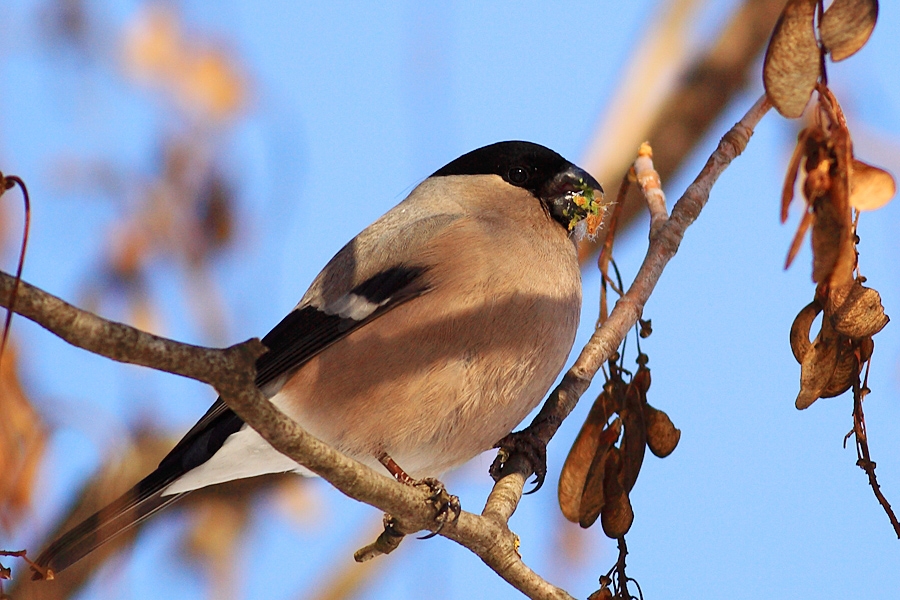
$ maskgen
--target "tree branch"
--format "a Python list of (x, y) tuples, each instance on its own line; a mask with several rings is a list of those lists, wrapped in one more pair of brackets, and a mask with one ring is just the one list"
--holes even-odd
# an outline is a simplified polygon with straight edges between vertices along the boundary
[[(663, 181), (668, 181), (705, 136), (730, 102), (752, 82), (759, 84), (758, 60), (785, 5), (785, 0), (742, 0), (722, 27), (717, 37), (704, 52), (678, 74), (671, 89), (666, 90), (653, 113), (635, 115), (636, 106), (645, 106), (645, 98), (660, 95), (653, 87), (660, 79), (659, 75), (653, 76), (657, 65), (641, 58), (648, 47), (662, 39), (649, 28), (634, 57), (624, 70), (628, 85), (618, 86), (619, 91), (596, 128), (591, 146), (580, 164), (601, 182), (610, 184), (609, 192), (615, 192), (615, 183), (620, 181), (631, 164), (633, 148), (646, 139), (654, 146), (654, 165)], [(631, 193), (625, 202), (620, 221), (621, 225), (630, 224), (643, 208), (636, 195)], [(586, 239), (581, 242), (579, 254), (583, 264), (600, 249)], [(673, 52), (667, 46), (660, 60), (668, 60)], [(684, 29), (669, 33), (675, 36), (685, 35)], [(628, 123), (627, 129), (618, 126)]]
[[(212, 385), (229, 407), (279, 451), (323, 477), (344, 494), (389, 513), (402, 524), (405, 532), (435, 527), (433, 510), (423, 490), (401, 484), (338, 452), (308, 433), (268, 401), (254, 384), (256, 358), (265, 350), (256, 338), (222, 350), (199, 347), (162, 338), (81, 310), (29, 284), (21, 282), (15, 302), (15, 311), (75, 346), (116, 361), (145, 366), (195, 379)], [(440, 533), (471, 550), (510, 584), (532, 598), (571, 598), (565, 592), (549, 584), (523, 564), (517, 552), (517, 537), (507, 527), (503, 514), (512, 514), (512, 510), (488, 512), (484, 517), (463, 511), (456, 522), (447, 524)], [(0, 271), (0, 305), (8, 308), (15, 278)], [(514, 478), (505, 481), (501, 489), (513, 486)]]
[(735, 126), (724, 135), (701, 172), (676, 203), (669, 218), (659, 226), (657, 233), (652, 236), (645, 258), (629, 290), (619, 299), (609, 317), (594, 333), (571, 368), (529, 426), (542, 441), (549, 442), (563, 421), (574, 408), (578, 400), (587, 389), (599, 368), (616, 350), (630, 329), (636, 324), (666, 265), (676, 253), (687, 228), (695, 221), (708, 200), (713, 185), (725, 168), (744, 150), (755, 127), (771, 106), (763, 95)]
[[(265, 349), (256, 338), (220, 351), (189, 345), (158, 337), (79, 309), (31, 285), (21, 283), (14, 311), (42, 326), (73, 345), (117, 361), (141, 365), (189, 377), (212, 385), (231, 409), (279, 451), (318, 474), (347, 496), (390, 513), (405, 533), (435, 527), (433, 509), (424, 490), (399, 483), (334, 450), (302, 429), (299, 425), (271, 404), (254, 384), (255, 360)], [(666, 264), (676, 252), (686, 229), (699, 215), (718, 176), (746, 146), (753, 129), (770, 106), (762, 97), (739, 123), (726, 134), (698, 177), (676, 204), (669, 219), (653, 234), (645, 260), (631, 288), (617, 303), (608, 320), (594, 334), (530, 427), (547, 443), (590, 384), (592, 378), (637, 321)], [(520, 501), (525, 480), (530, 474), (530, 465), (522, 458), (514, 455), (505, 469), (506, 476), (497, 482), (481, 515), (462, 511), (457, 521), (446, 523), (439, 533), (471, 550), (504, 579), (532, 599), (571, 598), (567, 593), (545, 581), (522, 562), (517, 550), (518, 538), (506, 525)], [(0, 305), (8, 307), (15, 278), (0, 271)]]

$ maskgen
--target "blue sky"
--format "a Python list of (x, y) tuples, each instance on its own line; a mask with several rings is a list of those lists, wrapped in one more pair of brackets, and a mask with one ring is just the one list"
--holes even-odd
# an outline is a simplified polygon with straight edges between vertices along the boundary
[[(252, 102), (244, 115), (215, 136), (215, 160), (232, 180), (238, 197), (236, 245), (215, 260), (212, 273), (225, 302), (227, 342), (263, 335), (295, 304), (312, 278), (337, 249), (438, 167), (472, 148), (503, 139), (526, 139), (548, 145), (578, 163), (657, 2), (392, 3), (388, 8), (349, 2), (253, 2), (192, 0), (177, 3), (187, 29), (199, 38), (219, 40), (237, 58), (250, 80)], [(646, 308), (655, 333), (642, 344), (654, 375), (649, 402), (667, 411), (683, 433), (679, 448), (665, 461), (648, 457), (632, 497), (637, 519), (629, 535), (629, 572), (651, 598), (892, 598), (900, 587), (900, 546), (843, 437), (851, 426), (851, 397), (823, 400), (801, 413), (793, 408), (800, 373), (787, 342), (791, 320), (813, 295), (806, 247), (787, 273), (781, 267), (799, 215), (780, 226), (777, 202), (797, 126), (772, 113), (764, 119), (745, 154), (724, 174)], [(86, 52), (43, 36), (39, 16), (44, 2), (13, 0), (3, 7), (9, 33), (0, 37), (0, 171), (21, 175), (29, 184), (35, 208), (26, 279), (66, 299), (75, 300), (105, 252), (108, 229), (121, 210), (103, 194), (61, 183), (54, 166), (64, 159), (106, 161), (138, 174), (152, 171), (163, 135), (180, 131), (184, 122), (163, 96), (127, 80), (116, 58), (121, 32), (144, 5), (138, 2), (87, 1), (96, 29)], [(31, 521), (1, 546), (31, 546), (85, 478), (122, 444), (130, 428), (147, 421), (178, 436), (202, 414), (214, 395), (198, 384), (113, 364), (69, 347), (20, 318), (15, 323), (30, 390), (54, 427)], [(312, 518), (290, 517), (274, 498), (262, 498), (241, 545), (235, 597), (299, 598), (337, 565), (344, 565), (380, 515), (313, 481)], [(550, 444), (549, 485), (524, 501), (510, 524), (521, 535), (523, 557), (540, 573), (581, 598), (591, 592), (614, 560), (615, 546), (599, 531), (560, 523), (554, 482), (596, 385)], [(829, 70), (833, 89), (843, 103), (860, 158), (900, 173), (900, 80), (896, 72), (900, 6), (882, 2), (879, 24), (864, 51)], [(468, 552), (441, 538), (423, 542), (410, 539), (384, 563), (365, 597), (520, 597)], [(187, 519), (175, 510), (148, 527), (134, 552), (104, 570), (81, 598), (205, 597), (206, 583), (174, 549)], [(866, 410), (870, 444), (884, 492), (900, 508), (899, 334), (893, 322), (877, 337)], [(900, 277), (896, 268), (900, 211), (896, 202), (860, 221), (860, 265), (870, 284), (881, 292), (888, 314), (900, 318)], [(184, 271), (163, 262), (153, 266), (148, 292), (159, 306), (168, 336), (191, 342), (206, 342), (183, 301)], [(737, 100), (666, 188), (673, 202), (726, 130), (762, 92), (758, 76), (751, 90)], [(490, 487), (487, 455), (447, 478), (468, 510), (479, 510)], [(643, 225), (619, 240), (617, 259), (626, 279), (636, 271), (647, 243)], [(596, 318), (598, 276), (587, 268), (580, 346)], [(714, 3), (696, 29), (699, 44), (726, 15), (728, 3)], [(565, 557), (558, 544), (563, 533), (584, 546), (581, 558)]]

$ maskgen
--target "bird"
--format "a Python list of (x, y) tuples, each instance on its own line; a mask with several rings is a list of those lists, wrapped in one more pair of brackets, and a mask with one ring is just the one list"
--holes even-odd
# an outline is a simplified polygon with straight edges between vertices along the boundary
[[(324, 267), (294, 309), (261, 340), (267, 351), (256, 360), (256, 384), (271, 402), (316, 437), (374, 469), (386, 467), (403, 482), (438, 476), (491, 448), (511, 432), (545, 396), (569, 357), (580, 318), (582, 291), (575, 242), (579, 230), (596, 227), (606, 207), (601, 186), (591, 175), (543, 145), (522, 141), (504, 141), (481, 147), (457, 158), (427, 177), (402, 201), (348, 242)], [(60, 572), (112, 538), (195, 490), (209, 485), (270, 473), (311, 472), (274, 449), (219, 398), (152, 471), (128, 492), (51, 543), (34, 562), (48, 574)]]

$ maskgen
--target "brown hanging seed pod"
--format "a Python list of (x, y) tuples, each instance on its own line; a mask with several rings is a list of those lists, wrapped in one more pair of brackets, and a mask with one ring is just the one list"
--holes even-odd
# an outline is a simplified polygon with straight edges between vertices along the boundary
[(639, 378), (636, 376), (626, 392), (626, 399), (625, 406), (621, 414), (624, 427), (624, 432), (621, 446), (622, 464), (622, 485), (626, 492), (630, 492), (633, 488), (639, 475), (646, 449), (647, 437), (643, 415), (642, 405), (645, 404), (645, 398), (641, 388)]
[(673, 452), (679, 442), (681, 433), (674, 425), (666, 413), (645, 403), (643, 407), (645, 421), (647, 432), (647, 444), (652, 453), (659, 458), (665, 458)]
[(592, 593), (588, 598), (588, 600), (612, 600), (613, 597), (612, 592), (608, 587), (604, 587)]
[(633, 523), (634, 515), (628, 496), (621, 483), (621, 471), (622, 461), (618, 448), (613, 447), (608, 450), (608, 456), (605, 468), (604, 491), (607, 498), (601, 513), (601, 523), (604, 533), (612, 539), (617, 539), (625, 535)]
[[(562, 512), (570, 521), (577, 522), (584, 528), (588, 528), (596, 521), (605, 502), (604, 486), (605, 466), (610, 448), (618, 439), (621, 429), (621, 422), (617, 417), (611, 425), (604, 430), (595, 449), (595, 453), (585, 474), (582, 478), (582, 484), (574, 504), (575, 518), (570, 518), (564, 507)], [(562, 482), (561, 476), (560, 497), (560, 504), (563, 508)]]
[(580, 512), (578, 522), (582, 528), (588, 528), (596, 522), (606, 501), (606, 496), (604, 485), (606, 466), (609, 460), (611, 446), (607, 445), (606, 447), (598, 451), (591, 464), (585, 482), (579, 506)]
[[(617, 386), (608, 382), (603, 391), (594, 402), (586, 420), (574, 442), (561, 471), (558, 488), (558, 500), (562, 513), (570, 522), (579, 522), (583, 511), (580, 507), (589, 470), (593, 461), (598, 454), (605, 453), (606, 449), (617, 441), (620, 433), (620, 422), (617, 417), (610, 426), (606, 425), (609, 418), (615, 411), (614, 402), (611, 396)], [(603, 501), (601, 497), (599, 501), (601, 507)], [(600, 481), (602, 489), (602, 474)]]
[(854, 350), (848, 346), (839, 347), (838, 354), (838, 359), (833, 373), (828, 383), (820, 393), (820, 398), (828, 398), (840, 395), (852, 387), (853, 383), (857, 380), (861, 369), (861, 365)]

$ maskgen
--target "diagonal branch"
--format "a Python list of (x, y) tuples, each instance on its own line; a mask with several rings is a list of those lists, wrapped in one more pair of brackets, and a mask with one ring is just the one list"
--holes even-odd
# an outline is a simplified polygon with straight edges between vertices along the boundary
[[(652, 236), (645, 258), (629, 290), (619, 299), (609, 317), (593, 334), (576, 361), (550, 396), (539, 413), (528, 427), (544, 442), (549, 442), (563, 421), (574, 408), (578, 400), (587, 389), (600, 367), (616, 350), (631, 328), (636, 324), (666, 265), (676, 253), (687, 228), (695, 221), (708, 200), (712, 187), (719, 176), (735, 158), (743, 152), (757, 124), (771, 107), (764, 95), (750, 109), (722, 138), (700, 173), (674, 206), (671, 215)], [(526, 475), (532, 473), (526, 463)]]
[[(71, 344), (116, 361), (145, 366), (192, 378), (212, 385), (231, 408), (278, 450), (321, 476), (346, 495), (389, 513), (402, 524), (405, 532), (434, 528), (434, 513), (424, 491), (397, 482), (338, 452), (308, 433), (268, 401), (254, 384), (255, 360), (265, 349), (256, 338), (220, 351), (177, 342), (143, 332), (124, 324), (113, 322), (77, 308), (29, 284), (21, 282), (15, 304), (15, 312), (42, 326)], [(517, 552), (517, 537), (509, 529), (501, 513), (487, 511), (485, 516), (462, 512), (458, 520), (445, 526), (440, 533), (471, 550), (513, 586), (532, 598), (570, 598), (568, 594), (544, 581), (523, 563)], [(8, 307), (15, 278), (0, 271), (0, 305)], [(516, 503), (521, 494), (523, 479), (515, 493), (516, 477), (504, 480), (501, 490), (511, 488)]]
[[(141, 365), (196, 379), (212, 385), (229, 407), (279, 451), (323, 477), (345, 495), (390, 513), (406, 533), (435, 527), (433, 507), (427, 501), (428, 492), (399, 483), (334, 450), (310, 434), (271, 404), (254, 384), (256, 358), (265, 350), (257, 339), (220, 350), (189, 345), (158, 337), (79, 309), (31, 285), (21, 283), (14, 310), (76, 346), (116, 361)], [(589, 385), (601, 364), (612, 354), (639, 317), (668, 261), (674, 256), (688, 226), (694, 222), (707, 201), (714, 182), (735, 157), (745, 149), (754, 128), (770, 106), (762, 97), (739, 122), (726, 134), (700, 174), (676, 204), (669, 219), (653, 234), (644, 263), (630, 289), (617, 303), (608, 320), (595, 333), (529, 428), (547, 443)], [(504, 470), (509, 474), (496, 483), (481, 516), (463, 511), (455, 522), (447, 523), (439, 533), (469, 549), (509, 583), (531, 598), (572, 598), (567, 593), (542, 579), (523, 563), (517, 551), (518, 538), (506, 525), (522, 496), (523, 485), (531, 471), (526, 459), (514, 455)], [(0, 271), (0, 305), (8, 307), (15, 278)]]
[[(627, 82), (619, 87), (603, 119), (597, 125), (591, 145), (580, 164), (601, 182), (611, 184), (610, 191), (615, 192), (615, 183), (621, 180), (631, 163), (633, 149), (647, 139), (654, 147), (654, 164), (663, 181), (669, 181), (705, 137), (725, 109), (751, 82), (758, 83), (759, 77), (757, 64), (785, 4), (785, 0), (741, 0), (720, 29), (716, 39), (689, 64), (678, 66), (672, 65), (684, 53), (673, 49), (672, 44), (662, 45), (656, 59), (669, 63), (672, 86), (661, 93), (655, 87), (665, 75), (656, 71), (658, 65), (647, 56), (650, 47), (657, 45), (669, 34), (680, 45), (684, 36), (690, 36), (690, 24), (661, 32), (651, 23), (645, 30), (645, 38), (624, 71)], [(620, 221), (621, 225), (631, 224), (643, 208), (636, 194), (629, 194)], [(584, 239), (578, 251), (583, 265), (600, 249)], [(664, 3), (660, 2), (660, 11), (656, 11), (656, 19), (668, 28), (678, 21), (666, 17)], [(648, 99), (659, 101), (648, 106)]]

